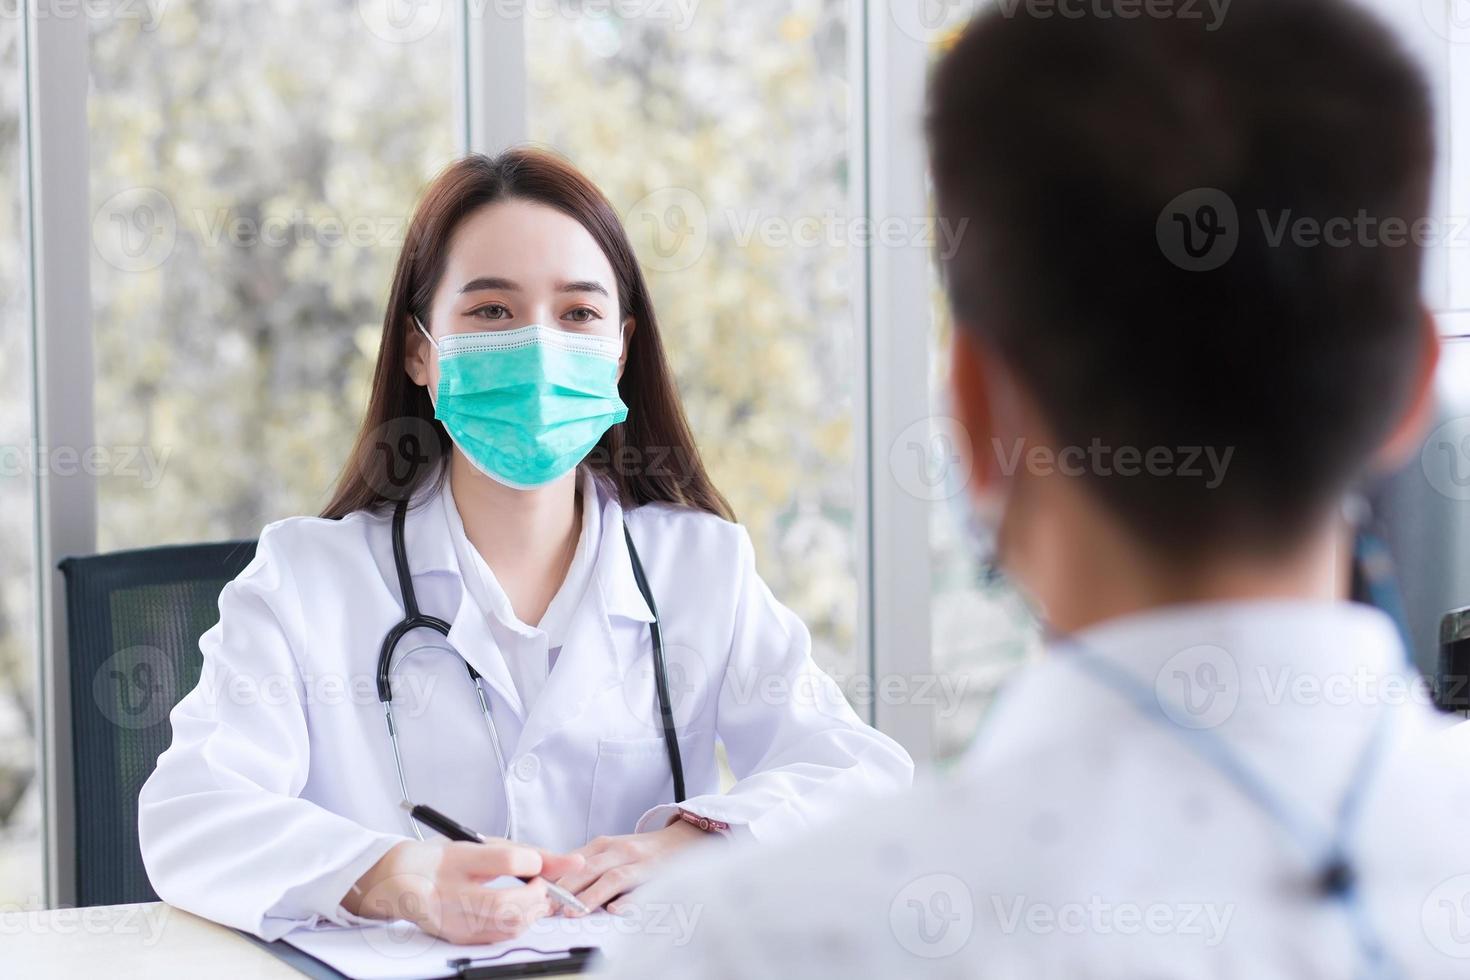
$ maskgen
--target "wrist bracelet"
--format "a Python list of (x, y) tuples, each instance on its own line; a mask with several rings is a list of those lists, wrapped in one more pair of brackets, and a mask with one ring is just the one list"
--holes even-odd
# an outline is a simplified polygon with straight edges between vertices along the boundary
[(696, 827), (702, 831), (707, 832), (728, 833), (731, 827), (727, 822), (721, 821), (698, 815), (684, 809), (680, 808), (678, 812), (679, 819)]

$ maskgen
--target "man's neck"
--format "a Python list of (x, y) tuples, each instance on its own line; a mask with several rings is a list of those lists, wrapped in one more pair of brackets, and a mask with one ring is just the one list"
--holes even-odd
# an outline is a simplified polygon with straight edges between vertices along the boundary
[(1289, 552), (1270, 556), (1236, 555), (1194, 560), (1167, 559), (1138, 543), (1106, 516), (1086, 509), (1049, 514), (1045, 520), (1030, 522), (1025, 532), (1029, 537), (1015, 571), (1041, 606), (1049, 624), (1061, 632), (1072, 632), (1109, 620), (1155, 608), (1189, 603), (1277, 599), (1330, 600), (1345, 597), (1350, 567), (1347, 530), (1340, 522), (1328, 520)]

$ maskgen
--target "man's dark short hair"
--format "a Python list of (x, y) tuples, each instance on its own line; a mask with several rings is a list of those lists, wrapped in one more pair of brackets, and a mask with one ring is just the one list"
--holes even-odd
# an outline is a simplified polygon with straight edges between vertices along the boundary
[[(944, 272), (956, 318), (1012, 369), (1039, 406), (1060, 446), (1174, 450), (1178, 467), (1190, 446), (1232, 451), (1224, 479), (1211, 489), (1209, 476), (1085, 473), (1099, 498), (1142, 539), (1171, 553), (1282, 543), (1352, 483), (1405, 407), (1422, 347), (1419, 285), (1422, 255), (1411, 226), (1426, 213), (1434, 159), (1431, 101), (1417, 66), (1375, 17), (1337, 0), (1235, 0), (1221, 23), (1173, 17), (1032, 16), (1025, 2), (999, 5), (978, 17), (938, 66), (932, 83), (928, 123), (939, 216), (952, 227), (971, 219)], [(1312, 227), (1329, 232), (1332, 240), (1312, 243)]]

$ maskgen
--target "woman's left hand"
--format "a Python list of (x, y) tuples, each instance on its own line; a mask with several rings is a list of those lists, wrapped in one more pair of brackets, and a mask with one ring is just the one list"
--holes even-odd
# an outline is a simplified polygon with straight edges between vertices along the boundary
[(660, 830), (628, 835), (596, 838), (570, 854), (585, 858), (583, 867), (557, 879), (557, 883), (571, 891), (590, 911), (608, 905), (610, 911), (617, 911), (615, 900), (643, 884), (654, 874), (657, 865), (668, 856), (712, 835), (683, 820), (677, 819)]

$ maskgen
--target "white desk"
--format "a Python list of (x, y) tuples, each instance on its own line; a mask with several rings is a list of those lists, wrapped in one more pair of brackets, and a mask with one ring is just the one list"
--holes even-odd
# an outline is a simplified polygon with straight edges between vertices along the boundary
[(227, 977), (242, 980), (301, 980), (302, 975), (264, 950), (226, 928), (161, 903), (24, 912), (0, 913), (0, 956), (7, 976), (34, 978), (109, 977), (117, 980)]
[(0, 959), (5, 975), (37, 980), (90, 977), (112, 980), (270, 980), (304, 980), (302, 974), (234, 931), (162, 903), (0, 913)]

